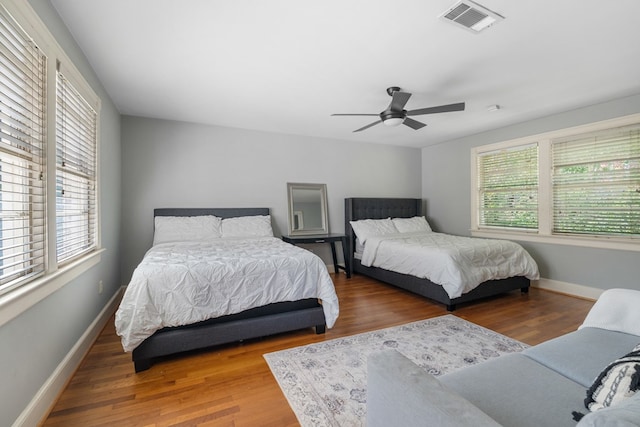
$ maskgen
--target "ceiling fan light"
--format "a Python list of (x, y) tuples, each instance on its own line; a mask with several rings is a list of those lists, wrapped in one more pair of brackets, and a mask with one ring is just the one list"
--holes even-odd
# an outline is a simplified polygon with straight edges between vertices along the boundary
[(391, 117), (386, 119), (382, 122), (387, 126), (392, 127), (398, 126), (403, 123), (404, 119), (405, 118), (397, 117)]

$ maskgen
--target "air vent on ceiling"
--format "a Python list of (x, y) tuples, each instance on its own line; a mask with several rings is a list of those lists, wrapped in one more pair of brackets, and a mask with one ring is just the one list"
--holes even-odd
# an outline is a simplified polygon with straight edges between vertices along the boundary
[(498, 21), (505, 19), (501, 15), (486, 8), (470, 0), (461, 0), (456, 3), (440, 16), (449, 21), (457, 24), (475, 33), (477, 33), (489, 27)]

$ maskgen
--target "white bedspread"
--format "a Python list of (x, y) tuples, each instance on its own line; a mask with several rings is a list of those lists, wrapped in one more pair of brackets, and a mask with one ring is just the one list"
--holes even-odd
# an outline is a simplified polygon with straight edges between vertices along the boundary
[(365, 266), (372, 266), (427, 279), (442, 286), (451, 298), (455, 298), (471, 290), (484, 281), (519, 276), (525, 276), (532, 280), (539, 279), (538, 265), (529, 254), (518, 244), (510, 241), (463, 237), (431, 232), (414, 232), (381, 236), (369, 238), (364, 246), (361, 262)]
[(125, 351), (131, 351), (156, 331), (164, 327), (185, 325), (277, 302), (314, 298), (321, 299), (327, 327), (332, 328), (339, 313), (338, 299), (332, 281), (322, 260), (315, 254), (272, 237), (244, 239), (223, 239), (207, 242), (178, 242), (159, 244), (150, 249), (134, 272), (116, 315), (115, 325)]

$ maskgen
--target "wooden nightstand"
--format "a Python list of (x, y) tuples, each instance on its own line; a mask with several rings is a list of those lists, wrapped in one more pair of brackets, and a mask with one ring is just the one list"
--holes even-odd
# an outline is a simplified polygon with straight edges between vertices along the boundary
[[(346, 235), (340, 234), (319, 234), (315, 235), (305, 235), (289, 236), (291, 235), (282, 236), (282, 240), (288, 243), (296, 245), (301, 244), (306, 244), (329, 243), (331, 247), (335, 273), (339, 273), (339, 269), (344, 270), (349, 279), (351, 276), (349, 262), (349, 258), (347, 252), (347, 240)], [(345, 266), (339, 265), (337, 261), (335, 242), (341, 242), (342, 245), (343, 255)]]

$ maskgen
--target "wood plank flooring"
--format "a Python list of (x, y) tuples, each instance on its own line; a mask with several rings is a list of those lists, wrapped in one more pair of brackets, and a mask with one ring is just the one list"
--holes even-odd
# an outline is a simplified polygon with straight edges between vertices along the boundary
[[(298, 422), (262, 356), (266, 353), (447, 314), (445, 307), (426, 299), (358, 275), (348, 280), (344, 274), (332, 275), (340, 301), (340, 315), (334, 328), (319, 336), (310, 329), (223, 346), (166, 359), (156, 363), (150, 370), (135, 374), (130, 355), (123, 352), (112, 321), (106, 326), (46, 419), (40, 424), (47, 427), (73, 426), (299, 426)], [(576, 329), (594, 302), (533, 288), (528, 295), (515, 291), (499, 297), (459, 306), (455, 315), (531, 345), (553, 338)]]

